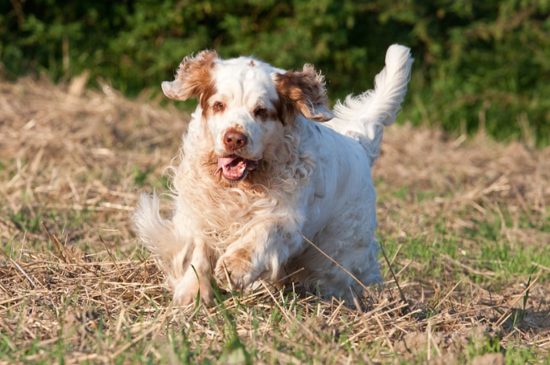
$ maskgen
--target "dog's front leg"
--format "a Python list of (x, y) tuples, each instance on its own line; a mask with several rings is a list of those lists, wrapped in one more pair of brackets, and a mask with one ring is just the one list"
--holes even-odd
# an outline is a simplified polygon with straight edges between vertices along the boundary
[[(212, 274), (212, 266), (211, 262), (212, 254), (210, 249), (206, 243), (201, 240), (196, 239), (193, 244), (192, 251), (189, 258), (185, 259), (186, 263), (182, 264), (181, 259), (176, 256), (173, 263), (174, 266), (178, 265), (183, 266), (183, 270), (178, 276), (177, 274), (170, 277), (170, 283), (173, 288), (173, 299), (175, 303), (182, 305), (190, 304), (199, 296), (202, 301), (207, 305), (212, 303), (213, 295), (211, 284)], [(172, 271), (177, 273), (177, 270)]]
[(204, 302), (208, 303), (212, 302), (212, 291), (210, 281), (212, 277), (212, 254), (209, 247), (199, 238), (187, 230), (179, 231), (177, 227), (187, 227), (189, 222), (194, 220), (188, 218), (185, 211), (180, 212), (171, 220), (162, 219), (159, 213), (159, 198), (155, 195), (143, 194), (140, 198), (140, 202), (134, 216), (134, 220), (137, 231), (145, 245), (154, 253), (167, 277), (169, 283), (174, 293), (174, 302), (184, 305), (192, 303), (198, 293)]
[(282, 225), (273, 224), (261, 227), (257, 227), (248, 233), (238, 241), (229, 246), (225, 253), (219, 258), (216, 265), (215, 274), (218, 282), (225, 283), (229, 281), (234, 288), (241, 289), (247, 287), (257, 279), (260, 275), (267, 274), (274, 280), (279, 277), (279, 271), (292, 255), (298, 251), (303, 244), (302, 236), (297, 231), (291, 232), (282, 228)]

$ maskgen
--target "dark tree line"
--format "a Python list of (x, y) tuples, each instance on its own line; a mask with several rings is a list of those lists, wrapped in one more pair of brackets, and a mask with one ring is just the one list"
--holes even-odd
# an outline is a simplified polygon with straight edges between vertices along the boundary
[(402, 118), (418, 123), (439, 125), (448, 130), (474, 131), (482, 124), (486, 131), (500, 139), (534, 136), (538, 145), (550, 144), (550, 3), (546, 0), (521, 1), (517, 0), (487, 1), (464, 0), (448, 1), (441, 0), (369, 1), (345, 0), (270, 0), (226, 1), (168, 0), (104, 1), (7, 0), (0, 3), (0, 73), (11, 79), (26, 74), (45, 74), (55, 80), (64, 80), (89, 69), (93, 79), (98, 77), (109, 80), (117, 88), (129, 95), (135, 95), (145, 88), (158, 87), (160, 81), (170, 77), (182, 56), (212, 47), (224, 57), (251, 54), (283, 68), (298, 68), (305, 62), (313, 63), (327, 75), (331, 99), (341, 98), (350, 92), (359, 92), (371, 86), (372, 78), (382, 65), (385, 50), (392, 42), (411, 46), (416, 59), (411, 90)]

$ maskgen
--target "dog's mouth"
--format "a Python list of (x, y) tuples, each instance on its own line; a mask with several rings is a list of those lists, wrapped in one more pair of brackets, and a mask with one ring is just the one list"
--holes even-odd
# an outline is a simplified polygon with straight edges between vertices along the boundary
[(251, 160), (235, 155), (230, 155), (223, 157), (218, 157), (218, 167), (217, 172), (221, 171), (222, 176), (226, 179), (232, 181), (238, 181), (243, 179), (247, 176), (249, 172), (255, 170), (258, 166), (259, 160)]

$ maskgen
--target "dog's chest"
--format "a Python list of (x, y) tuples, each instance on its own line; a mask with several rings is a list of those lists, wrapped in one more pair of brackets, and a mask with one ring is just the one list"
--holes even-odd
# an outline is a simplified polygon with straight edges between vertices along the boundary
[(266, 192), (260, 194), (256, 192), (249, 192), (237, 189), (219, 190), (214, 193), (210, 190), (193, 194), (188, 202), (197, 220), (200, 224), (200, 231), (210, 243), (218, 247), (223, 248), (245, 236), (258, 227), (267, 223), (277, 215), (276, 211), (281, 210), (281, 201), (272, 195)]

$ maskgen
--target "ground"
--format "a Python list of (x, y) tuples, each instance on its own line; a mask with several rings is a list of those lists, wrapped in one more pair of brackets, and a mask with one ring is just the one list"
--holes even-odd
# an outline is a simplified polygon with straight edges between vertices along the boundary
[(220, 293), (215, 307), (174, 308), (153, 258), (141, 247), (132, 231), (131, 217), (139, 191), (168, 192), (169, 165), (176, 156), (188, 116), (170, 105), (161, 106), (146, 94), (132, 102), (103, 84), (98, 91), (87, 90), (84, 76), (59, 87), (43, 81), (0, 82), (0, 363), (200, 363), (421, 364), (511, 364), (550, 363), (550, 148), (536, 150), (520, 143), (498, 144), (480, 134), (472, 138), (446, 135), (433, 129), (413, 129), (405, 124), (388, 127), (374, 175), (379, 196), (379, 237), (387, 257), (380, 256), (386, 284), (381, 288), (372, 288), (358, 309), (347, 307), (337, 301), (323, 301), (312, 295), (296, 294), (291, 287), (281, 291), (264, 284), (254, 293)]

